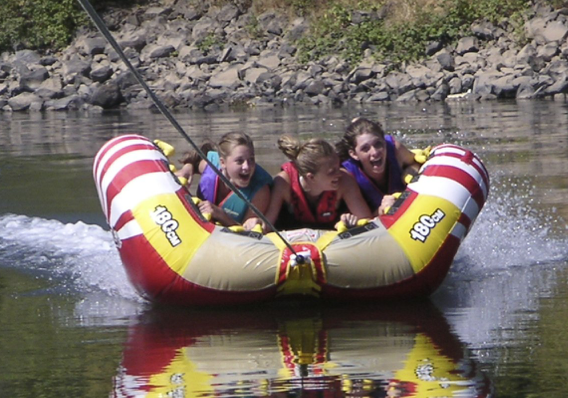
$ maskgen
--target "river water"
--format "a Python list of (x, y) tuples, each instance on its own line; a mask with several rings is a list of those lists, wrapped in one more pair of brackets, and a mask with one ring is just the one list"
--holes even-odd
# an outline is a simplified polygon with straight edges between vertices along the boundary
[(261, 108), (232, 111), (174, 113), (175, 118), (194, 141), (200, 143), (206, 136), (215, 139), (229, 130), (244, 130), (255, 139), (258, 162), (275, 174), (284, 158), (276, 148), (276, 138), (283, 133), (304, 137), (319, 136), (335, 141), (351, 118), (360, 115), (381, 121), (387, 131), (412, 148), (450, 141), (473, 149), (484, 161), (490, 173), (492, 185), (489, 200), (460, 249), (444, 285), (430, 298), (419, 302), (330, 307), (322, 303), (308, 305), (296, 303), (216, 310), (169, 308), (150, 305), (139, 298), (126, 277), (101, 212), (91, 174), (92, 160), (97, 150), (110, 138), (124, 133), (137, 133), (172, 143), (180, 155), (189, 145), (161, 114), (150, 111), (90, 113), (0, 113), (0, 397), (211, 397), (293, 396), (540, 397), (564, 397), (568, 390), (568, 341), (565, 323), (568, 313), (568, 104), (549, 101), (503, 102), (494, 101), (439, 104), (389, 104), (332, 108)]

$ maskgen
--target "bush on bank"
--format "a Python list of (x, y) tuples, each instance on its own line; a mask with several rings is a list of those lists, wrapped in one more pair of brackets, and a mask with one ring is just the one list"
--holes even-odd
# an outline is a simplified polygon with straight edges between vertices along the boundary
[[(506, 24), (518, 27), (518, 39), (521, 43), (523, 39), (521, 28), (524, 15), (531, 7), (531, 2), (526, 0), (350, 0), (254, 0), (211, 0), (207, 1), (187, 0), (191, 3), (220, 6), (229, 2), (251, 8), (258, 13), (270, 8), (275, 8), (293, 15), (303, 16), (311, 20), (311, 31), (298, 41), (298, 57), (300, 61), (314, 60), (332, 54), (354, 63), (361, 59), (366, 50), (379, 61), (397, 63), (414, 60), (424, 56), (424, 50), (429, 43), (436, 41), (446, 44), (454, 42), (463, 35), (473, 21), (483, 19), (496, 24)], [(57, 51), (69, 44), (76, 29), (91, 23), (77, 0), (3, 0), (3, 12), (5, 17), (0, 20), (0, 51), (12, 51), (24, 49), (33, 49)], [(90, 0), (94, 7), (101, 9), (106, 6), (121, 7), (131, 7), (148, 3), (143, 0), (122, 0), (115, 2), (100, 0)], [(541, 0), (553, 6), (561, 7), (561, 0)]]
[[(25, 49), (52, 50), (56, 51), (68, 45), (77, 29), (90, 23), (88, 17), (77, 0), (2, 0), (2, 18), (0, 18), (0, 52), (7, 51), (15, 51)], [(109, 3), (102, 0), (91, 0), (92, 5), (99, 8)], [(121, 0), (119, 6), (131, 6), (134, 0)]]
[[(355, 62), (360, 60), (365, 49), (369, 49), (371, 54), (380, 62), (389, 61), (396, 63), (414, 60), (424, 56), (425, 49), (429, 42), (438, 41), (444, 45), (454, 42), (461, 37), (471, 33), (466, 31), (474, 21), (483, 19), (494, 24), (506, 23), (522, 27), (524, 13), (531, 9), (531, 4), (525, 0), (461, 0), (386, 2), (368, 1), (352, 2), (330, 1), (329, 7), (320, 15), (314, 21), (310, 35), (304, 37), (299, 41), (300, 60), (316, 59), (331, 54), (338, 54), (348, 61)], [(520, 33), (519, 40), (523, 40)]]

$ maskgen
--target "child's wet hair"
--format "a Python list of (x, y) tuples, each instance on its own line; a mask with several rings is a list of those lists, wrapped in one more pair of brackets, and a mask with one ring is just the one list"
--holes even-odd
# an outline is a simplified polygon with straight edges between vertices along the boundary
[[(223, 135), (217, 144), (207, 138), (200, 147), (200, 149), (206, 156), (209, 151), (217, 151), (220, 157), (225, 159), (229, 156), (231, 152), (236, 146), (243, 145), (249, 147), (254, 152), (254, 145), (252, 139), (247, 134), (240, 132), (230, 132)], [(202, 159), (196, 150), (190, 150), (184, 154), (184, 155), (179, 161), (183, 164), (193, 164), (196, 169), (197, 166)]]
[(240, 146), (246, 146), (254, 152), (254, 145), (252, 140), (247, 134), (240, 132), (231, 132), (223, 135), (219, 141), (217, 145), (219, 154), (222, 158), (226, 159), (230, 154), (235, 147)]
[(313, 138), (302, 144), (298, 139), (285, 135), (278, 138), (278, 147), (295, 165), (300, 175), (304, 176), (308, 173), (317, 173), (322, 159), (337, 156), (335, 149), (332, 145), (323, 139)]

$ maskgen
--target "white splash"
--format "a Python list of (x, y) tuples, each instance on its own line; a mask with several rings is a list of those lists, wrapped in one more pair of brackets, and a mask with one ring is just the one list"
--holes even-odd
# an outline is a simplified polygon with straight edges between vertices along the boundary
[(496, 355), (496, 351), (489, 349), (497, 345), (518, 344), (523, 341), (523, 325), (538, 319), (539, 301), (543, 297), (551, 294), (555, 286), (555, 273), (568, 265), (568, 240), (566, 236), (566, 222), (556, 216), (554, 210), (536, 210), (544, 207), (535, 202), (533, 188), (531, 183), (496, 177), (494, 181), (489, 199), (472, 230), (461, 246), (447, 279), (433, 298), (443, 310), (456, 333), (476, 352), (481, 361), (485, 355)]
[(58, 281), (58, 291), (76, 292), (86, 294), (103, 292), (109, 296), (141, 301), (135, 290), (129, 282), (110, 233), (98, 226), (78, 222), (74, 224), (64, 224), (58, 221), (9, 214), (0, 216), (0, 263), (4, 265), (32, 275)]

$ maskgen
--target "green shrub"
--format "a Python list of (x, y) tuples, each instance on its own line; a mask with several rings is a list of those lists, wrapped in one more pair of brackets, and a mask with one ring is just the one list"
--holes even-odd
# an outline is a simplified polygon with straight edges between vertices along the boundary
[(199, 50), (206, 54), (208, 54), (210, 50), (214, 47), (218, 47), (222, 49), (224, 47), (224, 43), (215, 33), (211, 32), (210, 32), (198, 43), (196, 45)]
[[(77, 0), (1, 0), (2, 19), (0, 17), (0, 51), (26, 49), (50, 49), (55, 51), (68, 45), (77, 27), (84, 26), (90, 23), (90, 19)], [(110, 2), (99, 0), (90, 0), (94, 7), (102, 8)], [(124, 0), (113, 5), (130, 6), (135, 0)]]
[[(314, 20), (310, 34), (298, 40), (299, 52), (298, 56), (301, 62), (317, 59), (334, 53), (354, 64), (361, 60), (364, 50), (369, 48), (376, 59), (397, 64), (422, 58), (428, 43), (437, 40), (446, 44), (454, 42), (465, 34), (471, 34), (468, 30), (472, 22), (483, 19), (495, 23), (501, 22), (506, 16), (513, 15), (517, 21), (522, 19), (522, 13), (528, 11), (531, 4), (523, 0), (444, 0), (428, 7), (425, 2), (417, 1), (398, 2), (408, 7), (414, 7), (406, 18), (389, 17), (387, 7), (387, 16), (382, 19), (370, 18), (356, 24), (352, 21), (352, 11), (376, 11), (380, 6), (388, 6), (379, 2), (360, 2), (351, 4), (338, 0), (334, 0), (324, 13)], [(388, 7), (392, 7), (392, 2)]]

